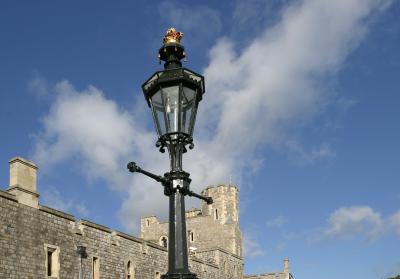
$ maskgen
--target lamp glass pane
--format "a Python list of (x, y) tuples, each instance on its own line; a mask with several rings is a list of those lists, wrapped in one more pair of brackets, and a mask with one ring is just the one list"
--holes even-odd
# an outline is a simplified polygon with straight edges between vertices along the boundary
[(181, 118), (182, 116), (182, 132), (186, 133), (190, 135), (191, 135), (192, 128), (190, 127), (192, 122), (191, 119), (193, 115), (193, 109), (195, 105), (196, 98), (196, 91), (190, 88), (183, 86), (183, 91), (181, 103), (182, 105)]
[(168, 133), (172, 133), (179, 132), (179, 85), (173, 85), (175, 86), (171, 86), (162, 88), (162, 97), (164, 106), (166, 123), (166, 132)]
[(151, 97), (151, 104), (153, 115), (154, 120), (156, 127), (158, 135), (160, 136), (166, 133), (165, 117), (164, 104), (163, 106), (162, 92), (163, 91), (159, 90)]

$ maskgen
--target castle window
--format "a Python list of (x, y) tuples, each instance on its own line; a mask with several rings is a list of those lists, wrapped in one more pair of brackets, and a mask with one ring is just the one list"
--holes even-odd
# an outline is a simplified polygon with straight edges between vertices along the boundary
[(215, 209), (215, 218), (217, 221), (219, 217), (218, 214), (218, 209)]
[(160, 272), (156, 271), (158, 272), (155, 272), (155, 279), (160, 279), (161, 277), (161, 276)]
[(55, 278), (59, 278), (59, 251), (60, 251), (58, 247), (56, 246), (45, 244), (46, 262), (46, 273), (48, 277)]
[(228, 262), (224, 261), (224, 272), (226, 275), (228, 271), (227, 267), (227, 263)]
[(160, 239), (160, 245), (166, 248), (168, 247), (168, 238), (166, 236), (162, 236)]
[(99, 279), (100, 277), (100, 269), (99, 258), (95, 257), (93, 257), (92, 260), (92, 278), (95, 279)]
[(146, 222), (147, 227), (151, 226), (150, 225), (150, 220), (147, 219)]
[(127, 274), (126, 278), (129, 279), (134, 279), (134, 268), (131, 261), (128, 261), (126, 269), (126, 276)]
[(195, 238), (194, 237), (194, 232), (193, 231), (189, 231), (189, 242), (194, 242)]

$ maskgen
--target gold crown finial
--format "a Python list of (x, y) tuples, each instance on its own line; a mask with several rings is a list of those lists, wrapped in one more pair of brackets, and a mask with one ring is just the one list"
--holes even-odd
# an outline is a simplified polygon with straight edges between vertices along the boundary
[(183, 38), (183, 34), (182, 32), (178, 32), (176, 29), (172, 27), (167, 30), (165, 35), (163, 39), (163, 42), (164, 44), (169, 43), (180, 43), (182, 36)]

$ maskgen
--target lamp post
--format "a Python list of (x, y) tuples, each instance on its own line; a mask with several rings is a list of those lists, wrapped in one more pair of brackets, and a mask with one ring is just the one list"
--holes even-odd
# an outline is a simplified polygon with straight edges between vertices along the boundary
[(165, 279), (188, 279), (197, 278), (196, 274), (190, 272), (188, 265), (188, 255), (186, 231), (185, 204), (185, 196), (193, 196), (201, 199), (211, 204), (213, 199), (192, 192), (189, 186), (191, 181), (189, 173), (182, 170), (182, 156), (187, 150), (187, 146), (192, 150), (194, 146), (192, 137), (198, 106), (205, 91), (204, 84), (204, 77), (188, 69), (182, 67), (181, 61), (185, 56), (184, 48), (180, 43), (183, 34), (170, 27), (164, 36), (163, 45), (159, 50), (159, 59), (165, 62), (164, 69), (153, 74), (142, 86), (146, 101), (151, 109), (158, 136), (156, 146), (162, 154), (168, 149), (170, 160), (170, 171), (161, 176), (151, 173), (140, 168), (134, 162), (130, 162), (127, 166), (130, 172), (139, 172), (148, 176), (161, 183), (164, 188), (164, 194), (169, 197), (169, 231), (168, 254), (168, 272), (161, 277)]

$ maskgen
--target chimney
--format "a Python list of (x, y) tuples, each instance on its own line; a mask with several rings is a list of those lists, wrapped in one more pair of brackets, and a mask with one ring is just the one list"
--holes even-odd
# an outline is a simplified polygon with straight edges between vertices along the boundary
[(9, 186), (7, 190), (10, 193), (15, 195), (19, 203), (36, 208), (38, 208), (38, 199), (39, 195), (36, 190), (37, 184), (37, 166), (33, 163), (20, 157), (14, 157), (9, 161), (10, 169), (10, 181)]
[(284, 273), (288, 274), (289, 272), (289, 260), (287, 256), (284, 260)]

